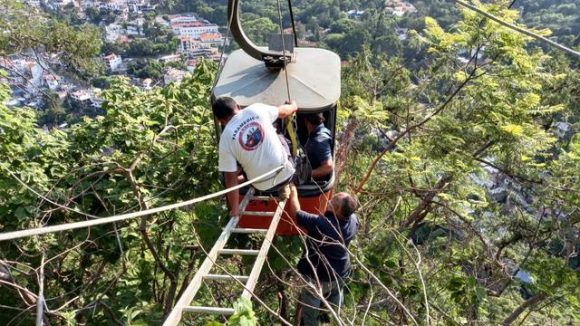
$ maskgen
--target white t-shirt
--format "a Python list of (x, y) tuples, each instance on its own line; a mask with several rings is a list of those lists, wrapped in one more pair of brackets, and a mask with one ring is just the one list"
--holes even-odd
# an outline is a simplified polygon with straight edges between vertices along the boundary
[(256, 182), (252, 185), (259, 190), (268, 190), (288, 179), (294, 174), (294, 168), (289, 160), (280, 140), (272, 124), (278, 117), (278, 108), (260, 103), (248, 106), (230, 120), (222, 133), (219, 145), (219, 171), (226, 172), (237, 172), (237, 162), (239, 162), (246, 173), (248, 179), (253, 179), (284, 164), (284, 169), (268, 177), (262, 181)]

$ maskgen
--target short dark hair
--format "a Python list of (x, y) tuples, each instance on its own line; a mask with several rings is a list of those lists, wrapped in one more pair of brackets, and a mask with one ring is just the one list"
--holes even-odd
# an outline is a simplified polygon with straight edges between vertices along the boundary
[(234, 111), (237, 106), (236, 102), (233, 98), (224, 96), (216, 99), (212, 105), (212, 109), (214, 116), (218, 119), (225, 119), (233, 115)]
[(305, 120), (309, 122), (314, 125), (318, 125), (324, 122), (325, 121), (324, 117), (322, 113), (309, 113), (311, 114), (307, 114), (304, 116)]
[(346, 218), (350, 216), (356, 211), (357, 207), (357, 203), (355, 199), (350, 195), (346, 193), (342, 193), (344, 194), (342, 197), (341, 207), (343, 218)]

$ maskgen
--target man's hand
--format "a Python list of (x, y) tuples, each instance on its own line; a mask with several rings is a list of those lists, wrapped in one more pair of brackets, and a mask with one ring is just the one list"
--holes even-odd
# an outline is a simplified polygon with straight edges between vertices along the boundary
[(298, 109), (296, 101), (290, 101), (290, 103), (289, 104), (285, 104), (278, 107), (278, 118), (283, 119), (291, 115), (297, 111)]

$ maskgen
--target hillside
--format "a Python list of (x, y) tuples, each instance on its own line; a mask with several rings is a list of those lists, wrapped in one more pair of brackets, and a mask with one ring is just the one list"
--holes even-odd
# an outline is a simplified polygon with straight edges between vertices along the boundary
[[(332, 325), (574, 325), (580, 323), (578, 242), (580, 139), (578, 135), (580, 80), (578, 60), (469, 11), (438, 0), (404, 2), (400, 1), (296, 0), (294, 4), (301, 44), (315, 45), (337, 51), (343, 61), (342, 87), (336, 137), (335, 192), (346, 191), (358, 197), (360, 230), (349, 248), (353, 271), (346, 284), (344, 306), (329, 316)], [(109, 9), (85, 16), (100, 23), (81, 22), (75, 4), (55, 12), (11, 0), (0, 0), (0, 58), (3, 68), (0, 77), (0, 233), (76, 222), (168, 205), (222, 190), (215, 129), (209, 98), (218, 68), (214, 51), (196, 59), (195, 70), (185, 73), (190, 53), (174, 53), (182, 45), (170, 43), (178, 36), (162, 23), (191, 12), (209, 21), (202, 23), (225, 32), (225, 1), (166, 1), (147, 4), (157, 12), (136, 14), (132, 21), (143, 19), (144, 34), (113, 42), (106, 39)], [(225, 200), (218, 198), (180, 209), (116, 223), (0, 242), (0, 325), (32, 325), (41, 310), (40, 325), (161, 325), (190, 281), (229, 218)], [(292, 323), (303, 281), (296, 269), (306, 237), (276, 237), (254, 295), (261, 301), (237, 302), (234, 317), (185, 317), (185, 325), (268, 325)], [(501, 18), (536, 30), (552, 28), (554, 39), (578, 50), (578, 12), (573, 2), (515, 0), (485, 1), (481, 8)], [(16, 62), (15, 56), (35, 61), (62, 81), (91, 90), (98, 87), (99, 106), (76, 106), (72, 100), (83, 96), (72, 88), (64, 103), (58, 102), (60, 88), (53, 92), (46, 85), (29, 98), (49, 106), (12, 105), (15, 96), (30, 88), (29, 80), (6, 62)], [(277, 1), (243, 2), (243, 20), (251, 37), (264, 43), (269, 32), (277, 32)], [(230, 307), (237, 299), (234, 284), (217, 282), (206, 285), (199, 302)], [(141, 53), (125, 71), (112, 73), (102, 66), (108, 50), (127, 56)], [(246, 258), (221, 263), (226, 270), (240, 275), (249, 272)], [(261, 242), (253, 236), (238, 236), (231, 241), (240, 248), (256, 248)], [(165, 75), (184, 70), (181, 78), (161, 83)], [(285, 28), (290, 23), (285, 11)]]

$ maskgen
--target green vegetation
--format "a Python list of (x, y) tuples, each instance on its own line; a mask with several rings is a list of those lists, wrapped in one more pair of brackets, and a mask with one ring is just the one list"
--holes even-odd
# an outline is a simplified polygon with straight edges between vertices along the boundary
[(84, 78), (89, 78), (98, 74), (102, 71), (102, 66), (96, 58), (103, 44), (99, 30), (95, 26), (87, 24), (76, 26), (48, 17), (34, 9), (28, 8), (23, 4), (8, 0), (0, 0), (0, 31), (0, 57), (20, 52), (31, 51), (37, 54), (46, 53), (53, 53), (59, 55), (52, 60), (58, 60), (62, 69)]
[[(580, 142), (577, 132), (580, 114), (580, 74), (569, 57), (546, 51), (532, 40), (473, 14), (437, 1), (416, 1), (418, 15), (394, 19), (380, 10), (382, 2), (334, 1), (296, 1), (296, 14), (307, 30), (330, 29), (312, 36), (350, 60), (344, 68), (337, 151), (338, 189), (357, 193), (363, 208), (358, 212), (362, 229), (351, 247), (354, 271), (340, 316), (345, 324), (496, 325), (574, 325), (579, 323), (578, 229)], [(173, 203), (220, 190), (212, 115), (208, 100), (216, 66), (202, 60), (194, 74), (181, 83), (146, 92), (129, 85), (125, 78), (95, 79), (95, 83), (112, 85), (105, 91), (104, 115), (79, 121), (63, 131), (38, 129), (39, 113), (28, 109), (9, 109), (4, 104), (10, 92), (3, 84), (0, 89), (0, 232), (88, 219), (70, 208), (101, 217)], [(14, 321), (32, 325), (37, 294), (39, 266), (43, 260), (49, 324), (126, 325), (159, 325), (175, 303), (217, 236), (227, 217), (224, 201), (208, 201), (186, 210), (172, 211), (138, 220), (0, 243), (0, 325)], [(277, 238), (262, 277), (255, 294), (287, 320), (291, 320), (300, 286), (293, 270), (299, 254), (300, 238)], [(89, 41), (72, 26), (58, 23), (43, 35), (33, 21), (30, 27), (10, 25), (10, 33), (0, 35), (0, 50), (7, 51), (22, 34), (22, 49), (44, 46), (63, 55), (78, 70), (100, 50), (95, 47), (83, 50), (72, 45)], [(253, 36), (263, 41), (268, 28), (277, 29), (274, 0), (243, 5)], [(239, 301), (228, 325), (270, 325), (279, 321), (259, 303)], [(494, 1), (483, 8), (507, 21), (518, 21), (520, 8), (533, 1), (523, 1), (508, 9), (510, 1)], [(185, 7), (222, 16), (223, 0), (168, 3), (168, 11)], [(212, 303), (232, 304), (233, 289), (217, 284), (200, 298)], [(15, 177), (50, 199), (70, 209), (58, 207), (27, 190)], [(189, 324), (222, 324), (224, 318), (188, 319)], [(569, 34), (562, 23), (557, 39), (566, 40), (579, 33), (574, 24)], [(160, 67), (153, 64), (133, 67), (135, 73), (152, 74)], [(343, 12), (355, 8), (367, 10), (361, 19), (348, 19)], [(224, 266), (233, 272), (245, 272), (243, 259)], [(256, 239), (240, 236), (239, 247), (251, 247)], [(567, 5), (556, 7), (561, 15), (574, 16)], [(53, 119), (62, 119), (56, 103), (50, 110)], [(552, 8), (555, 2), (539, 1), (540, 8)], [(407, 28), (406, 38), (399, 38), (396, 28)], [(56, 32), (67, 32), (70, 37), (58, 38)], [(531, 7), (522, 19), (530, 22)]]

